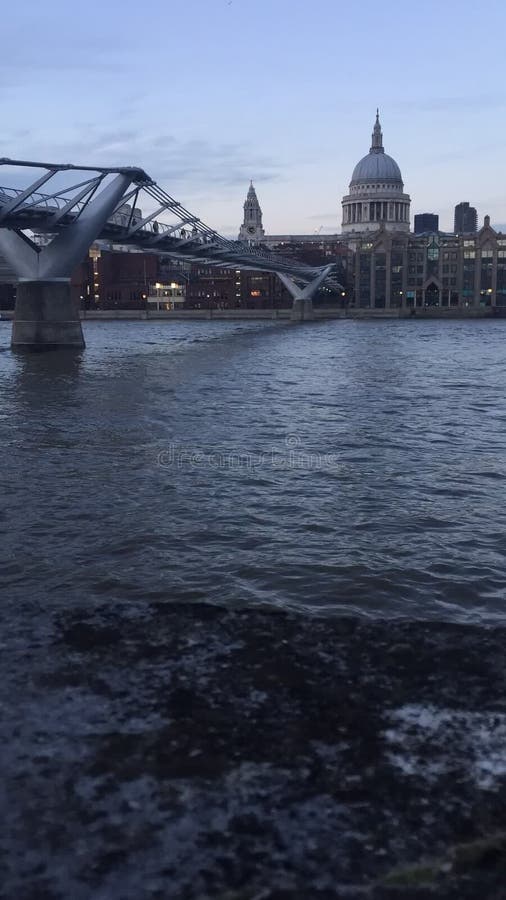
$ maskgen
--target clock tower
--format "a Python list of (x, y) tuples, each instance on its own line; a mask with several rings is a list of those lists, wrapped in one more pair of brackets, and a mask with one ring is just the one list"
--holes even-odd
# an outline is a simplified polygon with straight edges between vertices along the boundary
[(239, 231), (239, 240), (254, 243), (260, 242), (265, 233), (262, 224), (262, 213), (252, 180), (251, 180), (244, 206), (244, 219)]

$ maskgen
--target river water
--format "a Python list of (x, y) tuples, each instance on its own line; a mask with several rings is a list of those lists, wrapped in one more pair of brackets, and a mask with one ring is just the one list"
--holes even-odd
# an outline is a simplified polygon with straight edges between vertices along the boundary
[(297, 327), (285, 323), (202, 322), (85, 322), (86, 351), (79, 353), (14, 354), (9, 350), (10, 323), (0, 323), (1, 568), (0, 589), (13, 610), (48, 610), (130, 604), (133, 615), (146, 602), (206, 601), (234, 606), (271, 605), (328, 615), (354, 614), (487, 622), (506, 621), (506, 322), (334, 321)]

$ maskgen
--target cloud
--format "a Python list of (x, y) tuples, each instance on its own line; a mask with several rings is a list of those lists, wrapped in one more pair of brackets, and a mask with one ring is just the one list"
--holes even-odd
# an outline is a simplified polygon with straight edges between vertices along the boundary
[[(109, 167), (133, 165), (141, 167), (163, 188), (186, 207), (226, 234), (236, 237), (242, 214), (242, 202), (251, 176), (258, 184), (280, 179), (286, 174), (287, 167), (245, 145), (237, 143), (214, 143), (210, 141), (193, 139), (185, 140), (164, 132), (146, 135), (140, 130), (125, 128), (116, 130), (95, 128), (90, 124), (82, 124), (79, 128), (64, 138), (49, 132), (50, 137), (40, 137), (17, 131), (6, 136), (11, 158)], [(7, 187), (25, 187), (40, 175), (39, 170), (1, 166), (0, 171), (0, 185)], [(51, 190), (76, 182), (76, 172), (60, 174), (51, 185)], [(156, 201), (143, 192), (137, 202), (146, 215), (156, 208)], [(171, 215), (167, 212), (161, 216), (161, 220), (171, 225)], [(237, 207), (236, 225), (230, 224), (230, 215)], [(219, 221), (222, 215), (227, 224), (222, 225)]]
[(10, 157), (89, 165), (108, 166), (134, 165), (141, 167), (172, 193), (175, 186), (197, 192), (246, 185), (252, 177), (258, 184), (280, 179), (286, 167), (272, 158), (239, 143), (215, 143), (201, 139), (181, 139), (165, 132), (146, 135), (142, 129), (127, 128), (115, 130), (94, 128), (90, 123), (83, 123), (74, 133), (66, 136), (32, 136), (20, 131), (4, 134), (3, 147), (11, 147)]

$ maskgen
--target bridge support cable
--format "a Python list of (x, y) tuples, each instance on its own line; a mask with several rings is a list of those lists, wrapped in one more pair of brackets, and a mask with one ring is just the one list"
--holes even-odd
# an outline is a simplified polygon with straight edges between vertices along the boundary
[[(261, 247), (257, 248), (222, 236), (203, 222), (200, 218), (194, 215), (155, 183), (142, 186), (142, 191), (161, 205), (157, 212), (146, 218), (145, 224), (156, 230), (146, 236), (144, 228), (136, 228), (137, 239), (146, 250), (156, 247), (157, 251), (180, 255), (181, 259), (189, 259), (196, 262), (220, 256), (224, 263), (236, 263), (237, 267), (247, 266), (262, 271), (273, 271), (282, 270), (288, 273), (296, 273), (306, 280), (310, 280), (319, 269), (315, 269), (296, 261), (284, 258)], [(164, 208), (179, 219), (181, 224), (180, 230), (177, 225), (170, 227), (157, 220), (157, 216), (161, 215)], [(191, 233), (186, 234), (184, 230), (187, 224), (192, 224)], [(168, 240), (172, 234), (172, 240)]]
[(102, 177), (98, 177), (85, 183), (84, 187), (58, 210), (53, 215), (51, 221), (51, 227), (53, 228), (80, 203), (86, 198), (86, 202), (81, 209), (91, 200), (102, 181)]
[(24, 202), (32, 196), (36, 195), (37, 189), (46, 183), (56, 174), (56, 170), (52, 169), (23, 191), (16, 192), (15, 196), (7, 203), (3, 205), (0, 214), (0, 224), (11, 213), (21, 206)]

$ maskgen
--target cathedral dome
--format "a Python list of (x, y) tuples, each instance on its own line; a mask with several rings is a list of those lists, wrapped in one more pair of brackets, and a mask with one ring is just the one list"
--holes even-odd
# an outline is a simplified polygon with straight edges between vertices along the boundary
[(369, 153), (360, 160), (354, 168), (348, 194), (342, 198), (343, 216), (342, 224), (343, 232), (362, 232), (384, 228), (391, 231), (409, 231), (410, 196), (404, 193), (404, 186), (400, 169), (396, 161), (384, 151), (382, 131), (377, 110)]
[(401, 172), (398, 165), (393, 158), (383, 152), (377, 152), (373, 147), (369, 153), (358, 162), (353, 171), (351, 185), (361, 183), (375, 181), (403, 184), (402, 179)]

